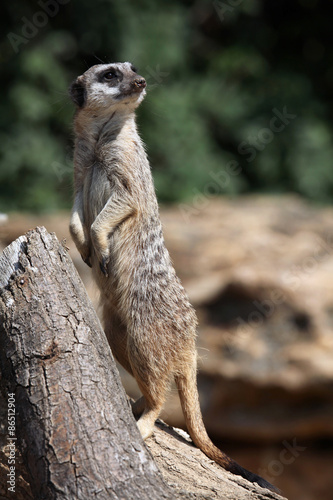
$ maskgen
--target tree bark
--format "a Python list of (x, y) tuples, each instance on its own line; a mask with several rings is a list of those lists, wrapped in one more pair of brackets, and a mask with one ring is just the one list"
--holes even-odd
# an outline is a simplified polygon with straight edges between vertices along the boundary
[[(104, 333), (77, 273), (66, 251), (59, 243), (54, 235), (50, 235), (44, 228), (37, 228), (18, 239), (5, 249), (0, 259), (0, 333), (1, 339), (0, 362), (2, 378), (1, 384), (6, 404), (15, 400), (15, 429), (11, 436), (8, 432), (7, 444), (14, 443), (26, 467), (20, 485), (25, 482), (25, 498), (48, 499), (128, 499), (175, 498), (174, 493), (167, 486), (142, 440), (134, 420)], [(9, 497), (18, 498), (9, 491)], [(31, 493), (26, 488), (30, 483)]]
[(156, 424), (153, 436), (147, 440), (147, 444), (167, 484), (192, 493), (194, 499), (203, 500), (283, 500), (283, 497), (275, 493), (250, 482), (243, 478), (226, 471), (205, 455), (198, 448), (194, 446), (189, 435), (182, 430), (173, 428), (159, 420)]
[[(162, 472), (158, 468), (142, 440), (134, 419), (105, 336), (89, 298), (65, 248), (43, 228), (37, 228), (18, 239), (6, 248), (0, 258), (0, 439), (0, 499), (35, 500), (47, 499), (86, 500), (91, 498), (102, 499), (231, 499), (248, 500), (280, 499), (282, 498), (222, 469), (191, 444), (189, 439), (160, 423), (147, 444)], [(14, 467), (14, 492), (10, 489), (11, 472), (10, 467)]]

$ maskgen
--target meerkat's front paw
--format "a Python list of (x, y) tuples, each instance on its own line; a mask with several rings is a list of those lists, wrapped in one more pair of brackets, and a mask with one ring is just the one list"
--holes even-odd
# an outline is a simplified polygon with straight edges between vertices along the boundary
[(109, 257), (102, 257), (102, 260), (100, 262), (100, 268), (103, 274), (107, 277), (108, 277), (108, 267), (107, 267), (109, 263), (110, 259)]
[(79, 251), (82, 259), (84, 263), (88, 265), (90, 267), (92, 267), (91, 256), (90, 250), (88, 245), (86, 244), (82, 245), (82, 243), (78, 248)]
[(108, 267), (110, 260), (110, 253), (108, 249), (109, 248), (103, 248), (103, 249), (99, 247), (97, 249), (95, 245), (95, 249), (94, 247), (96, 257), (99, 264), (100, 269), (104, 276), (108, 277), (109, 276)]
[(109, 245), (108, 232), (101, 230), (99, 226), (97, 225), (95, 221), (92, 225), (90, 230), (91, 238), (96, 256), (99, 263), (100, 269), (103, 274), (108, 277), (109, 273), (108, 272), (108, 265), (110, 261), (110, 254)]

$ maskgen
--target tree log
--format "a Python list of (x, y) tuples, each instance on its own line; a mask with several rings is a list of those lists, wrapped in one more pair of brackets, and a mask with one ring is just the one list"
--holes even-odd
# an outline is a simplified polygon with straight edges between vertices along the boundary
[(275, 493), (250, 482), (243, 478), (226, 471), (205, 455), (193, 444), (189, 435), (182, 430), (173, 428), (158, 420), (155, 426), (155, 431), (152, 437), (147, 440), (147, 444), (166, 482), (170, 485), (191, 492), (196, 499), (222, 500), (283, 500), (283, 497)]
[[(104, 499), (163, 499), (192, 498), (277, 499), (281, 497), (228, 473), (212, 462), (180, 435), (164, 426), (164, 430), (159, 429), (147, 443), (163, 471), (163, 476), (141, 438), (120, 380), (119, 375), (104, 333), (80, 279), (64, 247), (43, 228), (37, 228), (18, 239), (6, 248), (0, 258), (0, 383), (2, 395), (0, 402), (0, 499)], [(12, 479), (15, 492), (10, 490)]]
[(16, 418), (15, 443), (21, 452), (31, 490), (32, 496), (39, 499), (97, 499), (126, 498), (136, 499), (175, 498), (164, 482), (158, 469), (143, 443), (133, 417), (105, 336), (80, 279), (67, 253), (54, 236), (48, 234), (44, 228), (37, 229), (18, 239), (4, 250), (0, 262), (0, 318), (2, 387), (7, 400), (15, 400)]

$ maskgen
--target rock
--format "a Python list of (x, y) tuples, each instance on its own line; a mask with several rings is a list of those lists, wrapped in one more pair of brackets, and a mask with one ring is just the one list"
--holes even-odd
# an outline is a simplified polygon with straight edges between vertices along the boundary
[[(204, 209), (192, 215), (187, 225), (175, 207), (163, 214), (166, 241), (178, 271), (199, 315), (199, 352), (200, 362), (199, 385), (205, 422), (210, 433), (217, 439), (231, 438), (252, 441), (272, 442), (293, 438), (296, 434), (300, 439), (333, 436), (333, 395), (331, 390), (333, 378), (333, 210), (313, 208), (296, 197), (273, 198), (249, 197), (235, 200), (213, 199)], [(175, 412), (172, 405), (173, 411), (168, 413), (168, 421), (177, 426), (182, 425), (181, 412)]]
[(3, 213), (0, 213), (0, 225), (1, 225), (8, 222), (8, 215)]

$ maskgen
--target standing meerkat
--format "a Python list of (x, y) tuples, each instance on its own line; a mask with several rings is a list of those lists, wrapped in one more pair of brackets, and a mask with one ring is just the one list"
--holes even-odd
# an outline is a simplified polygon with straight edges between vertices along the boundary
[(134, 405), (133, 410), (138, 419), (137, 424), (144, 440), (152, 434), (155, 421), (161, 412), (172, 377), (176, 382), (187, 427), (193, 442), (209, 457), (226, 469), (264, 487), (274, 489), (266, 480), (244, 469), (215, 446), (208, 437), (201, 415), (196, 380), (197, 364), (196, 341), (197, 318), (184, 289), (177, 277), (164, 242), (157, 201), (149, 163), (135, 124), (135, 110), (145, 97), (146, 81), (129, 62), (95, 65), (74, 81), (70, 88), (70, 95), (77, 108), (75, 119), (75, 144), (74, 165), (75, 195), (70, 224), (70, 232), (83, 260), (91, 267), (100, 290), (105, 332), (114, 356), (127, 371), (134, 376), (143, 395)]

